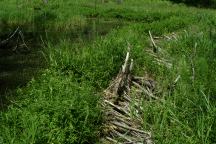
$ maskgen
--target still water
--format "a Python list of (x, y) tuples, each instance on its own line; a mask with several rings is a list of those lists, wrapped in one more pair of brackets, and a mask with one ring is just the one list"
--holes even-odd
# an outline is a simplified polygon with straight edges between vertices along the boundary
[[(123, 24), (119, 21), (105, 20), (90, 18), (92, 19), (87, 19), (87, 23), (88, 23), (85, 27), (79, 28), (77, 30), (61, 32), (53, 31), (48, 33), (46, 30), (38, 32), (39, 31), (32, 31), (28, 28), (20, 27), (24, 36), (26, 44), (31, 51), (24, 51), (20, 50), (18, 51), (14, 51), (14, 47), (16, 44), (16, 42), (12, 40), (10, 44), (9, 44), (7, 48), (0, 48), (0, 107), (6, 104), (6, 96), (20, 87), (24, 87), (33, 77), (37, 77), (44, 68), (48, 67), (48, 63), (45, 58), (46, 44), (48, 41), (53, 44), (58, 44), (59, 40), (66, 39), (71, 41), (71, 43), (84, 42), (88, 43), (94, 40), (99, 37), (104, 36), (114, 28), (117, 28)], [(0, 40), (3, 40), (9, 36), (11, 32), (0, 32)], [(16, 28), (7, 28), (13, 30)], [(28, 29), (26, 33), (25, 29)]]

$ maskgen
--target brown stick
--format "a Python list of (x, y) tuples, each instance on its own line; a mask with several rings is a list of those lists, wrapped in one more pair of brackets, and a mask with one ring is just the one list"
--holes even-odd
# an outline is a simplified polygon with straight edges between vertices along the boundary
[(115, 122), (111, 122), (115, 125), (121, 127), (125, 129), (133, 131), (144, 134), (149, 135), (151, 134), (148, 132), (143, 131), (135, 128), (129, 127), (126, 125), (122, 125), (121, 123)]
[(152, 93), (150, 93), (145, 89), (137, 83), (133, 81), (132, 83), (139, 88), (147, 95), (152, 98), (157, 99), (159, 98), (155, 97)]
[(109, 137), (106, 137), (107, 140), (112, 142), (116, 144), (123, 144)]
[(117, 109), (127, 115), (130, 116), (130, 114), (126, 111), (120, 107), (114, 104), (113, 103), (106, 100), (104, 102), (109, 104), (111, 106)]
[(124, 135), (115, 130), (113, 130), (113, 134), (114, 133), (120, 137), (130, 142), (132, 142), (132, 140), (128, 138)]
[(132, 71), (133, 67), (133, 59), (131, 59), (131, 63), (129, 69), (130, 73)]
[(181, 77), (181, 75), (178, 75), (173, 84), (173, 86), (174, 84), (175, 86)]
[(129, 56), (129, 52), (127, 52), (124, 65), (122, 67), (122, 72), (125, 73), (126, 71), (127, 66), (128, 64)]
[(155, 52), (155, 54), (158, 50), (158, 48), (155, 42), (154, 41), (154, 40), (150, 31), (149, 30), (149, 34), (153, 47), (153, 52)]

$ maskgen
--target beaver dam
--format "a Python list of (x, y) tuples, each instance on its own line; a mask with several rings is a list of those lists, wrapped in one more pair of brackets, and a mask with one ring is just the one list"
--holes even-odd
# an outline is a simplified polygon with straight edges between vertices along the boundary
[[(205, 8), (204, 0), (194, 1), (196, 7), (187, 5), (187, 0), (0, 0), (0, 144), (20, 144), (24, 143), (35, 144), (148, 144), (171, 144), (175, 143), (184, 144), (216, 144), (216, 28), (216, 20), (215, 9)], [(184, 3), (173, 3), (179, 1)]]

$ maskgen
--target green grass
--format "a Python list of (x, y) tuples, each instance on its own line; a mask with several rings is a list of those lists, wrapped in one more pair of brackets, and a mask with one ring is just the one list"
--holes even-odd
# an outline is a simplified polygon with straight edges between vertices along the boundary
[[(23, 8), (17, 12), (14, 8), (18, 5), (13, 1), (7, 2), (3, 0), (0, 3), (1, 10), (5, 13), (0, 12), (2, 25), (6, 24), (13, 27), (19, 24), (24, 25), (30, 30), (35, 26), (43, 26), (43, 29), (57, 31), (73, 31), (87, 26), (87, 17), (96, 17), (99, 19), (117, 19), (125, 22), (125, 25), (112, 30), (105, 37), (99, 37), (94, 41), (86, 43), (73, 43), (69, 40), (60, 36), (60, 42), (56, 44), (48, 40), (46, 47), (46, 58), (49, 64), (48, 68), (44, 70), (42, 75), (28, 83), (26, 87), (17, 90), (10, 99), (11, 103), (7, 109), (1, 112), (0, 123), (0, 143), (35, 143), (97, 143), (100, 136), (101, 124), (103, 120), (103, 115), (100, 106), (100, 100), (103, 95), (102, 92), (117, 73), (124, 59), (128, 41), (132, 46), (132, 55), (135, 64), (133, 73), (136, 75), (144, 75), (146, 71), (153, 76), (157, 81), (160, 91), (160, 100), (142, 101), (144, 107), (143, 114), (144, 123), (143, 129), (151, 130), (156, 143), (215, 143), (216, 124), (215, 119), (216, 119), (215, 96), (216, 92), (215, 75), (216, 70), (215, 47), (216, 35), (214, 10), (191, 8), (181, 5), (173, 5), (166, 1), (154, 0), (156, 1), (142, 0), (133, 1), (127, 0), (121, 5), (116, 5), (113, 0), (108, 3), (102, 4), (98, 2), (95, 9), (95, 3), (89, 0), (81, 1), (53, 1), (46, 5), (31, 1), (31, 3), (23, 3)], [(170, 60), (174, 66), (169, 70), (165, 66), (157, 65), (146, 50), (151, 48), (148, 33), (149, 29), (155, 37), (156, 36), (176, 32), (178, 36), (178, 40), (162, 40), (157, 43), (163, 51), (157, 54)], [(181, 78), (172, 92), (167, 88), (179, 74)], [(34, 12), (33, 7), (42, 7), (42, 11)], [(39, 20), (43, 20), (45, 15), (45, 23), (35, 22), (35, 17)], [(192, 63), (194, 64), (195, 74), (194, 81), (192, 78), (193, 73), (192, 68)], [(5, 8), (1, 5), (6, 3), (9, 3)], [(27, 8), (24, 5), (33, 6)], [(12, 8), (14, 11), (10, 12)], [(39, 29), (32, 29), (36, 31)]]
[(96, 102), (100, 98), (93, 92), (93, 88), (86, 83), (82, 84), (75, 82), (73, 77), (69, 75), (70, 76), (65, 77), (60, 73), (54, 71), (46, 70), (42, 76), (41, 75), (41, 80), (32, 80), (27, 87), (26, 90), (18, 90), (17, 95), (22, 95), (22, 99), (14, 101), (12, 105), (8, 109), (6, 113), (1, 112), (1, 117), (0, 122), (5, 125), (1, 125), (1, 132), (0, 136), (4, 143), (78, 143), (76, 142), (83, 143), (87, 142), (94, 143), (99, 135), (97, 132), (99, 126), (101, 122), (101, 114), (98, 106)]
[[(159, 69), (157, 78), (159, 78), (164, 87), (162, 96), (164, 100), (156, 102), (154, 101), (145, 103), (144, 121), (146, 124), (146, 128), (154, 129), (156, 138), (158, 143), (215, 143), (215, 109), (215, 86), (213, 77), (215, 69), (214, 47), (214, 42), (208, 37), (208, 33), (199, 33), (190, 31), (190, 33), (183, 33), (177, 41), (164, 43), (163, 48), (168, 51), (174, 65), (172, 69), (168, 71)], [(180, 73), (181, 79), (177, 85), (175, 91), (170, 95), (169, 90), (165, 89)], [(195, 68), (195, 78), (193, 82), (192, 78), (193, 72), (192, 73), (191, 58)], [(197, 43), (197, 47), (195, 53), (194, 52), (195, 43)], [(164, 73), (160, 71), (166, 71)]]

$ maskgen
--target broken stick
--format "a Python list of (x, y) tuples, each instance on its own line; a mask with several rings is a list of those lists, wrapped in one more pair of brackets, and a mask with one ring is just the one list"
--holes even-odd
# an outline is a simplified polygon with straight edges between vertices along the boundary
[(158, 48), (155, 42), (154, 41), (154, 40), (150, 31), (149, 30), (149, 34), (153, 47), (153, 52), (156, 53), (157, 53), (158, 49)]

